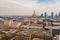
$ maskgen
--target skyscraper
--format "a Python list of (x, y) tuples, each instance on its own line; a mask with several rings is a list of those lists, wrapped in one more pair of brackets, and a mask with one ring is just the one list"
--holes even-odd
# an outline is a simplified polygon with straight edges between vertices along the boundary
[(55, 13), (51, 12), (51, 18), (53, 18), (54, 14)]
[(59, 15), (55, 14), (55, 18), (58, 18), (58, 16)]
[(60, 11), (59, 13), (59, 18), (60, 16)]
[(47, 18), (47, 13), (45, 11), (45, 18)]
[(42, 12), (41, 17), (43, 17), (43, 13)]

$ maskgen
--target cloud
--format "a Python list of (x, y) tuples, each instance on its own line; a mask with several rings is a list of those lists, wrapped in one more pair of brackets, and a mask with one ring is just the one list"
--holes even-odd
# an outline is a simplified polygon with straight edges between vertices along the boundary
[[(8, 14), (9, 15), (19, 15), (17, 14), (22, 15), (31, 15), (32, 14), (34, 9), (36, 10), (36, 14), (40, 15), (40, 13), (45, 12), (45, 11), (49, 13), (49, 12), (53, 11), (57, 13), (59, 10), (60, 12), (60, 0), (0, 0), (0, 12), (1, 14), (0, 15), (4, 15), (2, 14), (7, 15)], [(14, 13), (15, 13), (16, 14), (14, 14)]]

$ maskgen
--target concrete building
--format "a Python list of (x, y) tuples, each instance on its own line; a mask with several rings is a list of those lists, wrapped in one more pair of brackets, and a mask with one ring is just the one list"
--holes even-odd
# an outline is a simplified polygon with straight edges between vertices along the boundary
[(55, 37), (53, 37), (53, 40), (60, 40), (60, 35), (55, 35)]
[(37, 38), (33, 38), (33, 40), (42, 40), (44, 39)]

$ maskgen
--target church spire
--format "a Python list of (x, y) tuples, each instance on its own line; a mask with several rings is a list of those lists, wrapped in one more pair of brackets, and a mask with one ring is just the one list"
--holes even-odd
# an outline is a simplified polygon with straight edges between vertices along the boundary
[(32, 17), (35, 18), (36, 16), (35, 10), (34, 9)]
[(35, 23), (37, 23), (38, 20), (36, 14), (34, 9), (32, 17), (32, 21)]
[(35, 11), (34, 9), (34, 13), (35, 15)]

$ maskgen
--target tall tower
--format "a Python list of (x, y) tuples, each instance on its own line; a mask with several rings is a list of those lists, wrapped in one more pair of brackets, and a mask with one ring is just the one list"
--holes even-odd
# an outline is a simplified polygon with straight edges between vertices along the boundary
[(32, 19), (34, 23), (37, 23), (37, 17), (35, 13), (35, 9), (33, 12)]
[(47, 18), (47, 13), (45, 11), (45, 18)]
[(58, 16), (59, 15), (55, 14), (55, 18), (58, 18)]
[(51, 18), (53, 18), (54, 14), (55, 13), (51, 12)]
[(41, 17), (43, 17), (43, 13), (42, 12)]
[(60, 16), (60, 11), (59, 13), (59, 18)]
[(36, 18), (35, 9), (32, 16), (34, 18)]

